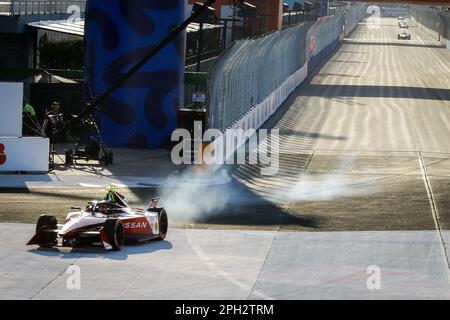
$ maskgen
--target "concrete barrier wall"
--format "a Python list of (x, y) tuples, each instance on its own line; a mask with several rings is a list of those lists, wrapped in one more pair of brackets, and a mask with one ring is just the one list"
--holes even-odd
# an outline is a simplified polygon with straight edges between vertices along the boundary
[(22, 137), (22, 116), (23, 94), (23, 83), (0, 83), (0, 96), (2, 99), (0, 102), (0, 172), (12, 172), (16, 171), (39, 172), (47, 172), (49, 169), (49, 139), (38, 137)]
[(332, 53), (339, 44), (343, 38), (344, 23), (345, 23), (344, 15), (340, 14), (335, 16), (318, 20), (309, 30), (307, 34), (307, 41), (306, 54), (308, 58), (306, 62), (308, 65), (308, 73), (310, 74)]
[(309, 74), (310, 74), (315, 71), (315, 69), (323, 63), (338, 46), (341, 42), (340, 39), (335, 39), (322, 50), (308, 61), (308, 70)]
[(17, 171), (34, 172), (48, 172), (49, 168), (49, 139), (37, 137), (0, 137), (0, 172), (13, 172)]
[(22, 115), (23, 93), (23, 83), (0, 83), (0, 95), (1, 99), (0, 104), (0, 136), (5, 136), (20, 137), (22, 134)]

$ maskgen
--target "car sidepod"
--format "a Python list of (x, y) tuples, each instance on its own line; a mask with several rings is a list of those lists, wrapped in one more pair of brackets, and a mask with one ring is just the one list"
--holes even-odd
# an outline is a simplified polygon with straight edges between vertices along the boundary
[(155, 212), (146, 212), (145, 215), (130, 217), (125, 217), (120, 219), (123, 221), (125, 239), (133, 241), (146, 241), (158, 238), (159, 236), (158, 214)]

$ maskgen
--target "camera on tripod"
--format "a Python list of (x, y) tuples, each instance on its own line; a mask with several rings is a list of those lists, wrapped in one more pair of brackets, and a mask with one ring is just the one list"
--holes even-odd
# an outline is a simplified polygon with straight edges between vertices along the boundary
[(75, 144), (74, 148), (65, 151), (65, 161), (66, 165), (73, 165), (75, 160), (80, 159), (87, 161), (96, 160), (105, 165), (106, 166), (114, 163), (114, 155), (112, 151), (107, 151), (101, 137), (99, 127), (94, 117), (91, 113), (89, 116), (81, 120), (75, 115), (71, 115), (71, 123), (79, 123), (79, 130), (80, 134), (79, 141)]

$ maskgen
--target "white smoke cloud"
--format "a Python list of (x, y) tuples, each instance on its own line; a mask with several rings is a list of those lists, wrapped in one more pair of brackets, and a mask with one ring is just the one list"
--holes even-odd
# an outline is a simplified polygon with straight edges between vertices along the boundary
[(330, 170), (331, 173), (325, 173), (317, 172), (313, 173), (309, 172), (302, 175), (298, 184), (289, 194), (292, 201), (331, 201), (346, 197), (352, 197), (360, 195), (365, 195), (376, 192), (369, 176), (351, 174), (353, 167), (354, 169), (355, 156), (346, 156), (335, 170)]
[(216, 215), (228, 205), (232, 201), (232, 197), (235, 192), (229, 183), (231, 180), (226, 173), (221, 173), (217, 175), (196, 173), (189, 171), (177, 176), (170, 177), (167, 181), (167, 188), (162, 189), (161, 193), (161, 197), (164, 206), (169, 213), (172, 221), (178, 222), (194, 222), (199, 219), (209, 217)]
[(341, 198), (354, 196), (368, 193), (368, 190), (362, 188), (363, 185), (368, 183), (369, 180), (365, 177), (349, 177), (341, 174), (323, 175), (315, 175), (305, 174), (301, 179), (301, 181), (297, 188), (290, 193), (291, 200), (300, 202), (301, 201), (332, 201)]
[[(254, 195), (250, 192), (243, 191), (238, 183), (234, 183), (225, 171), (215, 175), (194, 173), (190, 171), (171, 177), (167, 181), (166, 188), (161, 189), (161, 199), (171, 218), (174, 222), (193, 223), (206, 218), (210, 218), (222, 214), (226, 214), (227, 207), (237, 208), (254, 203), (271, 201), (263, 196)], [(315, 172), (303, 173), (297, 185), (293, 185), (285, 190), (279, 190), (279, 200), (288, 202), (317, 201), (332, 201), (340, 198), (357, 196), (376, 192), (369, 176), (350, 174), (354, 165), (354, 157), (345, 157), (336, 169), (325, 172)]]

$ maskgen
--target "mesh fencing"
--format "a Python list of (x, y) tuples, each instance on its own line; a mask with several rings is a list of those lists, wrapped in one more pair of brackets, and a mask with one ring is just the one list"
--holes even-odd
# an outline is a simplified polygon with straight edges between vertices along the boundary
[(367, 6), (365, 5), (362, 5), (354, 7), (350, 10), (347, 10), (345, 14), (345, 35), (347, 36), (355, 29), (359, 22), (366, 14)]
[(445, 10), (447, 11), (442, 11), (440, 14), (442, 26), (441, 27), (441, 32), (442, 36), (448, 40), (450, 40), (450, 10)]
[(440, 35), (446, 39), (450, 40), (450, 10), (440, 10), (436, 8), (427, 7), (421, 6), (413, 6), (410, 11), (415, 20), (427, 28), (436, 32)]
[(344, 13), (339, 13), (333, 16), (322, 18), (315, 23), (309, 30), (307, 36), (307, 40), (306, 53), (308, 57), (308, 74), (311, 74), (333, 51), (338, 45), (343, 35)]
[[(351, 9), (312, 22), (299, 24), (283, 30), (272, 33), (260, 38), (241, 40), (235, 43), (219, 57), (209, 71), (208, 92), (209, 96), (208, 127), (223, 130), (232, 127), (255, 106), (260, 103), (279, 87), (282, 83), (306, 64), (316, 53), (319, 61), (327, 56), (318, 53), (331, 51), (341, 39), (346, 21), (353, 29), (365, 14), (365, 6), (358, 5)], [(315, 54), (311, 54), (312, 49)]]
[(324, 49), (330, 44), (339, 38), (342, 33), (343, 29), (344, 19), (344, 15), (340, 13), (333, 16), (324, 18), (319, 21), (314, 25), (315, 33), (316, 49), (314, 50), (318, 53)]
[(218, 59), (210, 72), (209, 85), (209, 128), (225, 129), (231, 127), (233, 123), (246, 114), (252, 107), (260, 102), (278, 87), (292, 74), (305, 64), (305, 52), (306, 34), (312, 23), (304, 23), (281, 31), (272, 33), (264, 37), (255, 39), (238, 41)]

